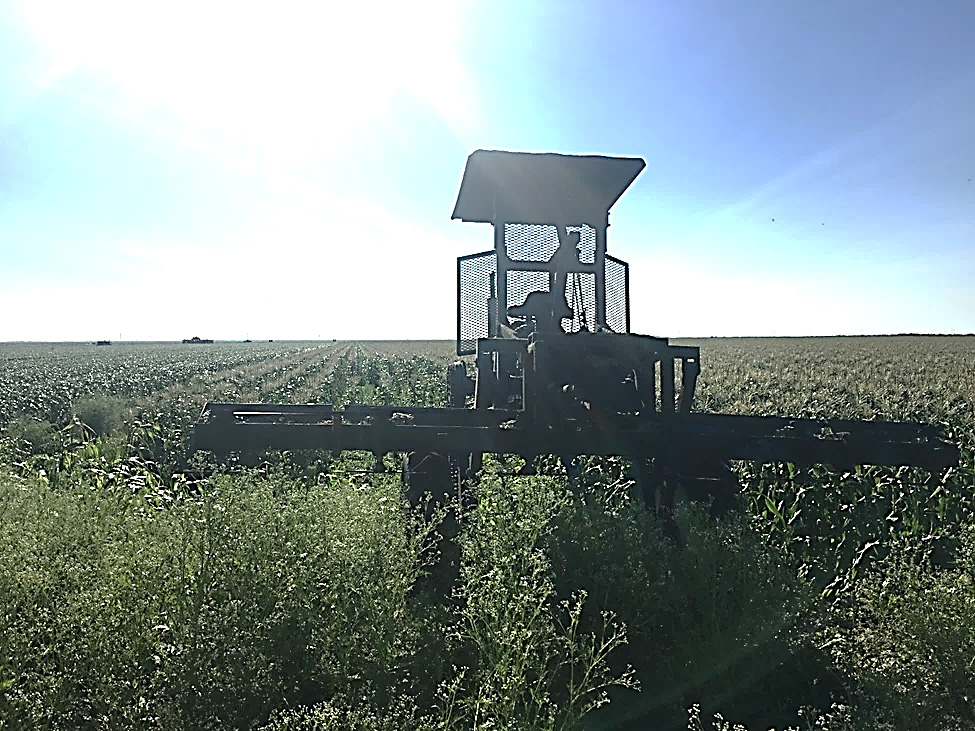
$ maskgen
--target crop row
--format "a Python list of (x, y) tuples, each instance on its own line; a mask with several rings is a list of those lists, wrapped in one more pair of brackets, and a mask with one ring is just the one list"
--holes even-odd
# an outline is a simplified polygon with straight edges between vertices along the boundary
[(319, 347), (307, 344), (211, 344), (207, 346), (162, 344), (137, 344), (102, 347), (78, 344), (30, 345), (0, 345), (0, 425), (19, 414), (26, 414), (54, 422), (62, 420), (70, 411), (71, 404), (80, 398), (101, 395), (132, 401), (143, 399), (175, 385), (218, 379), (219, 375), (255, 368), (262, 369)]
[(61, 425), (86, 399), (106, 400), (127, 414), (140, 413), (155, 423), (183, 428), (195, 418), (206, 401), (288, 403), (346, 403), (441, 405), (445, 400), (445, 365), (452, 357), (452, 349), (446, 344), (342, 343), (221, 343), (198, 346), (171, 344), (139, 344), (102, 347), (79, 345), (0, 345), (0, 427), (19, 415)]

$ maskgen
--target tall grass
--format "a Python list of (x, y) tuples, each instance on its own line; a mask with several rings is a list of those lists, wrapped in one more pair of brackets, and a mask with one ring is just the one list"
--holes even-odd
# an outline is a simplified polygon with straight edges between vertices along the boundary
[(442, 606), (417, 589), (435, 527), (406, 505), (397, 479), (332, 477), (305, 488), (280, 475), (218, 476), (165, 504), (137, 492), (95, 486), (84, 470), (54, 488), (47, 482), (9, 477), (0, 483), (0, 548), (7, 568), (0, 575), (0, 722), (4, 727), (241, 728), (263, 723), (286, 728), (344, 718), (351, 725), (394, 717), (417, 728), (490, 728), (569, 729), (602, 700), (606, 686), (627, 680), (611, 673), (605, 659), (624, 641), (623, 629), (608, 621), (597, 635), (580, 629), (581, 595), (569, 604), (557, 601), (541, 540), (565, 502), (557, 485), (544, 490), (524, 479), (521, 484), (522, 508), (514, 516), (499, 484), (485, 479), (480, 502), (462, 538), (466, 557), (455, 601)]
[(398, 694), (418, 645), (421, 622), (414, 621), (408, 595), (419, 568), (416, 558), (423, 533), (406, 529), (411, 520), (394, 487), (336, 480), (301, 493), (279, 479), (218, 478), (197, 498), (185, 498), (163, 510), (79, 483), (56, 491), (36, 482), (9, 480), (0, 489), (0, 547), (8, 566), (0, 575), (0, 641), (3, 674), (0, 716), (8, 726), (213, 728), (246, 727), (281, 707), (309, 704), (366, 687), (387, 699)]

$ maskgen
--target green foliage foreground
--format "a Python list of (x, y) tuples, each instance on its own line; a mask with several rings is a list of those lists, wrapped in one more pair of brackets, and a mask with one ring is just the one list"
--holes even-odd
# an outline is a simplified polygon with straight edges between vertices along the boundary
[(487, 474), (461, 540), (463, 560), (453, 599), (438, 602), (425, 579), (436, 526), (408, 508), (394, 477), (323, 477), (307, 487), (285, 475), (253, 472), (204, 480), (165, 506), (130, 488), (96, 489), (87, 475), (55, 489), (42, 481), (8, 477), (0, 489), (0, 720), (2, 728), (163, 728), (538, 729), (679, 727), (694, 702), (739, 717), (783, 722), (783, 709), (814, 705), (825, 713), (807, 712), (809, 728), (955, 728), (947, 722), (971, 721), (971, 658), (975, 656), (975, 531), (964, 531), (956, 565), (949, 569), (927, 568), (900, 555), (881, 563), (839, 602), (823, 603), (784, 549), (776, 549), (742, 517), (716, 522), (697, 509), (680, 511), (675, 536), (667, 537), (658, 520), (630, 502), (625, 491), (571, 494), (564, 478)]
[(85, 481), (56, 491), (35, 482), (9, 481), (2, 487), (0, 545), (7, 567), (0, 575), (2, 648), (0, 717), (10, 726), (211, 728), (250, 726), (276, 708), (300, 705), (368, 687), (387, 695), (409, 676), (404, 658), (415, 650), (424, 623), (411, 621), (407, 598), (417, 571), (415, 539), (407, 539), (407, 519), (395, 493), (384, 499), (374, 490), (340, 482), (299, 494), (277, 479), (219, 478), (197, 497), (189, 496), (162, 510), (120, 491), (94, 490)]
[(0, 548), (7, 567), (0, 574), (0, 723), (9, 727), (112, 727), (208, 728), (308, 725), (337, 713), (350, 724), (394, 728), (569, 728), (590, 708), (600, 703), (606, 686), (630, 681), (611, 672), (605, 659), (623, 640), (622, 629), (608, 620), (600, 634), (586, 634), (580, 627), (583, 597), (559, 603), (541, 543), (566, 501), (554, 488), (523, 490), (531, 499), (516, 516), (497, 498), (497, 481), (485, 480), (484, 500), (465, 537), (463, 576), (454, 604), (438, 605), (416, 582), (432, 539), (431, 526), (405, 507), (397, 480), (328, 478), (304, 490), (282, 476), (218, 477), (165, 507), (125, 489), (95, 489), (86, 478), (56, 490), (43, 482), (9, 478), (0, 489)]

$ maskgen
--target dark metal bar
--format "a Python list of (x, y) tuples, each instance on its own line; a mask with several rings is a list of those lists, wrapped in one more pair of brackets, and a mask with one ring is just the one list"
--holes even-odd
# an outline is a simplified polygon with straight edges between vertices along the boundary
[[(512, 263), (507, 255), (506, 246), (506, 223), (502, 217), (496, 217), (493, 224), (494, 232), (494, 240), (496, 256), (496, 288), (498, 303), (498, 322), (508, 324), (508, 297), (507, 290), (508, 270)], [(490, 337), (495, 337), (497, 333), (489, 333)]]
[[(450, 425), (482, 427), (487, 426), (496, 427), (521, 417), (522, 412), (517, 410), (426, 407), (367, 406), (351, 404), (340, 410), (327, 405), (302, 405), (301, 411), (293, 405), (208, 403), (204, 408), (197, 426), (213, 424), (251, 425), (261, 423), (285, 423), (301, 425), (330, 424), (337, 420), (344, 424), (368, 424), (388, 422), (395, 426), (415, 424), (427, 426)], [(268, 417), (278, 418), (278, 421), (269, 421)]]
[(673, 413), (675, 409), (675, 382), (674, 361), (672, 357), (664, 356), (660, 361), (660, 379), (661, 413)]
[(631, 331), (630, 298), (629, 296), (630, 292), (629, 264), (623, 261), (624, 267), (625, 312), (626, 324), (626, 332), (628, 335)]
[(489, 295), (487, 303), (488, 315), (488, 338), (496, 338), (500, 336), (499, 315), (496, 280), (497, 276), (496, 271), (489, 274)]
[(542, 427), (523, 412), (496, 409), (403, 409), (392, 407), (361, 407), (332, 412), (331, 423), (270, 422), (249, 417), (250, 411), (235, 412), (235, 418), (210, 420), (208, 415), (222, 410), (209, 404), (195, 430), (193, 446), (222, 454), (272, 449), (295, 450), (317, 449), (331, 451), (364, 450), (382, 453), (392, 451), (495, 452), (533, 456), (547, 454), (617, 455), (638, 459), (677, 453), (693, 454), (697, 451), (722, 458), (766, 462), (821, 463), (844, 467), (860, 464), (920, 466), (934, 471), (957, 463), (958, 448), (940, 439), (938, 429), (926, 425), (906, 423), (831, 421), (708, 414), (686, 414), (679, 419), (659, 415), (652, 418), (622, 416), (611, 425), (569, 419)]
[(649, 361), (638, 365), (636, 372), (638, 390), (644, 410), (656, 411), (656, 396), (657, 392), (656, 379), (656, 361)]
[[(508, 267), (508, 271), (533, 271), (553, 273), (549, 262), (543, 261), (510, 261)], [(593, 272), (597, 271), (597, 264), (574, 263), (568, 272)]]
[(696, 383), (700, 370), (699, 358), (681, 358), (681, 392), (678, 410), (681, 414), (686, 414), (690, 412), (693, 398), (696, 387)]

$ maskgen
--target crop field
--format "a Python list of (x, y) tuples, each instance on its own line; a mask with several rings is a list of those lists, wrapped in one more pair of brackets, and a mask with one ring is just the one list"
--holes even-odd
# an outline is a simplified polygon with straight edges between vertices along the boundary
[(443, 511), (414, 509), (405, 501), (394, 455), (380, 474), (360, 454), (273, 454), (223, 465), (188, 450), (192, 425), (207, 401), (442, 406), (446, 398), (445, 369), (455, 358), (452, 342), (281, 342), (189, 344), (0, 344), (0, 729), (56, 728), (265, 729), (733, 729), (968, 729), (975, 725), (975, 337), (901, 336), (840, 338), (699, 340), (703, 367), (694, 408), (707, 412), (916, 421), (937, 424), (962, 453), (959, 466), (934, 475), (919, 469), (735, 464), (742, 485), (738, 511), (716, 520), (701, 506), (682, 504), (668, 527), (635, 500), (630, 466), (618, 458), (590, 459), (572, 480), (556, 461), (532, 476), (517, 476), (518, 459), (500, 454), (488, 460), (460, 529), (459, 577), (445, 590), (432, 568), (448, 520)]

